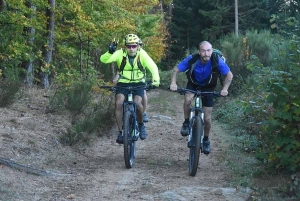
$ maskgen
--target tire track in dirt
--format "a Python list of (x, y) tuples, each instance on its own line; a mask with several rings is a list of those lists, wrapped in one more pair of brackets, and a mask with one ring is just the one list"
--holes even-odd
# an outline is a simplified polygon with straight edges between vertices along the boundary
[[(126, 169), (123, 157), (123, 147), (115, 142), (117, 135), (117, 127), (115, 126), (106, 134), (96, 139), (89, 145), (77, 145), (73, 147), (64, 147), (54, 140), (56, 135), (62, 130), (69, 120), (62, 116), (57, 116), (50, 114), (46, 114), (42, 110), (33, 110), (23, 105), (21, 112), (28, 116), (25, 120), (31, 122), (25, 122), (23, 117), (19, 115), (21, 105), (16, 104), (14, 107), (0, 111), (3, 122), (0, 126), (0, 142), (1, 153), (8, 158), (26, 165), (62, 173), (68, 173), (68, 176), (51, 176), (45, 177), (28, 174), (0, 165), (0, 200), (61, 201), (73, 200), (78, 201), (96, 201), (143, 200), (147, 201), (180, 200), (206, 200), (219, 201), (228, 200), (233, 201), (246, 200), (250, 193), (242, 189), (238, 191), (230, 187), (228, 170), (222, 163), (223, 151), (213, 129), (211, 136), (212, 153), (207, 156), (201, 154), (199, 167), (196, 177), (188, 176), (188, 149), (186, 143), (186, 138), (179, 134), (183, 118), (182, 109), (183, 97), (176, 93), (156, 89), (149, 92), (149, 103), (148, 114), (150, 121), (146, 124), (148, 135), (146, 140), (137, 142), (137, 152), (134, 169)], [(42, 102), (39, 108), (43, 108)]]
[[(155, 90), (148, 93), (149, 100), (148, 114), (150, 121), (146, 124), (148, 135), (146, 140), (137, 142), (137, 150), (135, 162), (135, 166), (131, 169), (126, 169), (123, 157), (123, 147), (115, 143), (117, 131), (114, 127), (111, 132), (111, 137), (99, 140), (100, 145), (93, 145), (99, 148), (99, 156), (103, 154), (107, 157), (112, 157), (114, 161), (108, 158), (101, 158), (109, 161), (102, 171), (94, 172), (91, 179), (95, 185), (89, 189), (86, 189), (84, 197), (92, 198), (94, 196), (101, 200), (188, 200), (227, 200), (246, 200), (251, 192), (243, 190), (237, 192), (235, 188), (229, 188), (229, 176), (220, 161), (223, 152), (214, 133), (211, 134), (211, 139), (212, 153), (207, 156), (201, 153), (199, 168), (196, 176), (192, 177), (188, 175), (188, 151), (186, 139), (179, 134), (182, 123), (183, 117), (182, 111), (183, 97), (170, 92)], [(170, 110), (166, 112), (164, 107), (161, 113), (159, 107), (164, 104), (150, 102), (155, 97), (168, 98)], [(97, 182), (96, 178), (104, 178), (101, 182)], [(110, 144), (109, 148), (102, 144)], [(94, 151), (90, 151), (90, 155)]]

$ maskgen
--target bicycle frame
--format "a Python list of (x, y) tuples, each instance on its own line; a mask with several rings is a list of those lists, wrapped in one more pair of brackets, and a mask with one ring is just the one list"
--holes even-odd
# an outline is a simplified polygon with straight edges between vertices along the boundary
[(177, 92), (178, 92), (182, 95), (183, 95), (187, 92), (193, 93), (194, 95), (194, 106), (190, 106), (189, 127), (188, 143), (189, 153), (189, 172), (190, 176), (195, 176), (197, 172), (200, 154), (200, 152), (203, 153), (203, 149), (204, 127), (204, 110), (202, 106), (202, 102), (201, 98), (206, 95), (220, 96), (220, 92), (203, 92), (199, 90), (193, 90), (182, 88), (178, 88)]
[(139, 132), (138, 128), (137, 115), (136, 116), (137, 108), (135, 101), (134, 103), (133, 95), (133, 91), (131, 88), (128, 93), (123, 103), (123, 117), (122, 115), (123, 128), (121, 129), (124, 129), (124, 117), (126, 112), (129, 111), (133, 116), (133, 122), (135, 122), (135, 127), (131, 136), (134, 141), (138, 140)]
[[(190, 110), (189, 125), (189, 129), (190, 131), (188, 137), (188, 144), (191, 141), (192, 137), (193, 130), (192, 127), (193, 126), (192, 124), (194, 119), (199, 116), (201, 118), (201, 122), (203, 126), (204, 124), (204, 109), (202, 107), (201, 93), (196, 93), (194, 99), (194, 107), (191, 107)], [(203, 139), (203, 135), (201, 135), (201, 142), (200, 140), (201, 145), (200, 146), (201, 152), (203, 151), (202, 149)]]
[(137, 106), (135, 102), (134, 101), (133, 93), (134, 89), (154, 89), (155, 87), (150, 84), (151, 85), (145, 84), (147, 85), (137, 86), (100, 86), (100, 88), (106, 88), (111, 91), (115, 93), (117, 88), (119, 88), (127, 90), (128, 92), (123, 103), (122, 108), (123, 106), (122, 126), (122, 130), (124, 141), (123, 139), (124, 149), (124, 156), (125, 164), (126, 168), (132, 168), (134, 164), (135, 156), (135, 144), (139, 137), (139, 133), (137, 117)]

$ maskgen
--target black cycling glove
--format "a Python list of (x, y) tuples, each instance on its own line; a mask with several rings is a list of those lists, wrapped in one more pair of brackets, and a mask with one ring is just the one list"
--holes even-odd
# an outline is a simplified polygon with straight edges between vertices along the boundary
[(116, 51), (118, 44), (118, 43), (116, 40), (115, 42), (115, 38), (111, 43), (109, 47), (109, 53), (112, 54)]

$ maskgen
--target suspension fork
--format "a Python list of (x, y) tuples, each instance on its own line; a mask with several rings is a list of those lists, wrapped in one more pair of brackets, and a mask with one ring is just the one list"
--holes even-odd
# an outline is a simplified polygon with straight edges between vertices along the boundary
[[(190, 108), (189, 125), (190, 132), (191, 131), (192, 131), (192, 129), (191, 129), (193, 125), (192, 124), (194, 119), (200, 115), (201, 121), (201, 122), (204, 126), (204, 112), (202, 106), (201, 98), (200, 96), (196, 96), (195, 99), (195, 107)], [(191, 132), (190, 133), (188, 137), (188, 141), (190, 141), (192, 137), (192, 132)], [(203, 140), (203, 134), (201, 137), (201, 144)]]
[(133, 99), (133, 94), (131, 91), (127, 94), (127, 98), (126, 99), (123, 103), (123, 117), (124, 119), (124, 115), (126, 111), (130, 111), (133, 115), (133, 122), (131, 123), (134, 123), (134, 134), (132, 135), (137, 136), (139, 136), (137, 120), (137, 116), (136, 114), (137, 108), (135, 103)]

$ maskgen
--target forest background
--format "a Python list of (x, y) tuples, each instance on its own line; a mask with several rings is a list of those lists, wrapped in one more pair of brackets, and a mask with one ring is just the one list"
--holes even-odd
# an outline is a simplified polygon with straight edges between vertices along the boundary
[[(228, 103), (220, 106), (222, 110), (217, 110), (215, 118), (231, 127), (235, 142), (232, 150), (234, 154), (252, 156), (256, 159), (247, 167), (233, 167), (237, 185), (255, 187), (251, 181), (256, 177), (275, 174), (285, 179), (275, 190), (286, 196), (300, 198), (299, 176), (300, 162), (300, 94), (299, 90), (300, 48), (299, 12), (300, 8), (299, 1), (271, 0), (238, 1), (238, 32), (235, 34), (235, 1), (159, 0), (119, 0), (115, 1), (103, 0), (62, 0), (58, 2), (54, 0), (0, 0), (0, 107), (7, 107), (22, 94), (22, 90), (35, 86), (42, 87), (49, 96), (49, 111), (58, 111), (62, 109), (70, 111), (74, 117), (68, 133), (58, 137), (61, 143), (71, 146), (81, 141), (88, 141), (99, 126), (99, 121), (106, 125), (107, 121), (104, 116), (113, 112), (103, 106), (108, 100), (104, 98), (107, 92), (101, 91), (98, 86), (104, 84), (109, 84), (116, 70), (114, 64), (108, 65), (100, 63), (99, 56), (107, 51), (110, 43), (113, 39), (119, 41), (119, 48), (124, 45), (123, 37), (129, 33), (135, 33), (142, 39), (144, 48), (159, 66), (162, 86), (168, 87), (171, 69), (187, 55), (195, 52), (199, 41), (209, 40), (214, 47), (222, 51), (234, 75), (234, 80), (230, 89), (231, 97), (227, 99)], [(93, 101), (96, 95), (99, 102)]]

